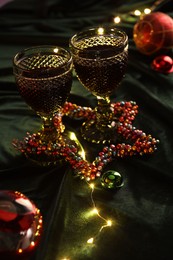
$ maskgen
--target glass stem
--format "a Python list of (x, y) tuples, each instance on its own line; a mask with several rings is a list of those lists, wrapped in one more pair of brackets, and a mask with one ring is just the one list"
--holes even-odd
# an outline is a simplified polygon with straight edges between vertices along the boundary
[(113, 119), (113, 114), (110, 107), (110, 101), (109, 97), (104, 98), (97, 97), (98, 102), (98, 106), (96, 108), (96, 119), (97, 117), (96, 127), (100, 130), (104, 132), (105, 130), (106, 132), (106, 128), (111, 128), (111, 124)]
[(53, 120), (53, 116), (42, 116), (43, 123), (42, 130), (42, 136), (43, 140), (48, 140), (46, 141), (50, 140), (52, 141), (56, 139), (57, 139), (58, 135), (58, 132), (54, 125)]
[(43, 130), (46, 131), (50, 131), (51, 129), (52, 127), (53, 129), (53, 125), (52, 116), (42, 116), (43, 122)]

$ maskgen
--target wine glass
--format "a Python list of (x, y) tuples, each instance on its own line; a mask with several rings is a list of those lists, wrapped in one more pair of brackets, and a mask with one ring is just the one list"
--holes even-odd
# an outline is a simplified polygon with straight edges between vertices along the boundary
[(33, 160), (37, 160), (44, 164), (48, 164), (58, 159), (58, 149), (63, 140), (68, 141), (68, 137), (64, 135), (65, 126), (63, 125), (62, 120), (61, 108), (67, 99), (70, 93), (72, 84), (72, 60), (71, 53), (67, 50), (58, 46), (45, 45), (41, 46), (36, 46), (25, 49), (15, 55), (13, 61), (13, 70), (15, 78), (20, 94), (28, 105), (42, 118), (43, 122), (41, 130), (25, 138), (25, 142), (21, 148), (19, 143), (20, 150)]
[(125, 74), (128, 60), (128, 38), (126, 33), (122, 30), (113, 26), (105, 26), (101, 27), (88, 28), (72, 36), (70, 40), (70, 49), (72, 54), (74, 67), (77, 76), (80, 82), (93, 94), (97, 97), (98, 106), (95, 109), (95, 119), (88, 120), (84, 122), (81, 128), (81, 132), (84, 139), (90, 142), (100, 144), (115, 142), (117, 138), (116, 129), (117, 120), (111, 106), (110, 96), (118, 87)]

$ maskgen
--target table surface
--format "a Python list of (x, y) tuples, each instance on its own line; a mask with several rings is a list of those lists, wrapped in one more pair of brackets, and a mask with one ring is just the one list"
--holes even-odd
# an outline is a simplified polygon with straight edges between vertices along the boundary
[[(12, 68), (12, 58), (20, 50), (27, 47), (43, 44), (55, 44), (68, 48), (69, 37), (85, 27), (112, 22), (112, 17), (119, 12), (126, 12), (128, 19), (130, 11), (144, 7), (143, 1), (116, 1), (96, 0), (83, 2), (79, 1), (68, 3), (68, 9), (65, 1), (46, 1), (16, 0), (8, 3), (0, 8), (0, 162), (0, 190), (18, 190), (33, 200), (40, 210), (43, 216), (43, 233), (40, 245), (29, 260), (60, 260), (66, 257), (71, 260), (116, 260), (142, 260), (146, 259), (169, 260), (173, 258), (173, 245), (172, 238), (173, 222), (172, 218), (173, 212), (173, 158), (172, 154), (173, 140), (172, 136), (173, 122), (173, 74), (162, 74), (151, 69), (151, 62), (157, 55), (146, 56), (137, 50), (132, 37), (134, 24), (137, 18), (123, 20), (118, 26), (126, 31), (129, 37), (129, 58), (127, 72), (119, 88), (113, 97), (115, 101), (135, 101), (140, 108), (134, 122), (134, 126), (160, 140), (157, 151), (149, 156), (117, 158), (107, 165), (107, 169), (115, 170), (123, 174), (124, 186), (116, 192), (96, 188), (93, 194), (94, 202), (105, 218), (111, 218), (113, 222), (112, 227), (104, 228), (99, 234), (97, 241), (92, 245), (87, 245), (86, 240), (96, 234), (103, 223), (103, 219), (91, 217), (87, 215), (92, 206), (90, 190), (85, 182), (74, 178), (73, 171), (67, 163), (59, 164), (49, 167), (40, 167), (26, 158), (12, 146), (12, 141), (16, 138), (22, 141), (27, 131), (32, 133), (40, 128), (41, 120), (26, 104), (19, 94), (14, 79)], [(96, 98), (81, 86), (74, 74), (70, 99), (78, 105), (96, 107)], [(98, 146), (89, 144), (80, 139), (84, 147), (88, 161), (92, 161), (98, 155)], [(67, 128), (73, 131), (80, 137), (81, 120), (71, 120), (67, 118), (65, 122)], [(156, 10), (172, 15), (173, 11), (172, 1), (165, 1), (158, 6)], [(150, 6), (155, 1), (145, 1), (145, 5)], [(168, 55), (172, 55), (171, 49)]]

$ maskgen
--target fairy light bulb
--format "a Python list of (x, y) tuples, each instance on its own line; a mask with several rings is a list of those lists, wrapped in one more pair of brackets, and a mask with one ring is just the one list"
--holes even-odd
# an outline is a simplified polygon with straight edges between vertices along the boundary
[(145, 14), (147, 14), (151, 13), (151, 9), (147, 8), (145, 8), (144, 11)]
[(139, 10), (135, 10), (134, 13), (135, 16), (140, 16), (141, 15), (141, 11)]
[(103, 35), (104, 31), (104, 28), (100, 27), (99, 29), (98, 27), (98, 35)]
[(52, 51), (54, 51), (54, 53), (58, 53), (59, 49), (58, 51), (58, 48), (56, 48)]
[(114, 16), (114, 23), (118, 24), (119, 22), (120, 24), (121, 20), (120, 16), (116, 16), (115, 18)]
[(35, 242), (33, 240), (31, 243), (31, 246), (35, 246)]
[(88, 239), (87, 242), (88, 244), (92, 244), (94, 242), (94, 238), (92, 237)]
[(93, 214), (94, 213), (98, 215), (99, 213), (98, 209), (96, 208), (94, 208), (93, 210)]
[(107, 221), (107, 226), (112, 226), (112, 221), (110, 220)]
[(89, 184), (89, 185), (92, 190), (94, 189), (95, 185), (92, 183)]

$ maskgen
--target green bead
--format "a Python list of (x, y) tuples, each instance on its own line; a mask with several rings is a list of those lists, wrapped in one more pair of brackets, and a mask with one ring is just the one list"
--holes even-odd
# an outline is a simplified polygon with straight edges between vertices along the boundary
[(103, 174), (101, 178), (101, 184), (104, 188), (109, 189), (117, 189), (123, 186), (123, 179), (120, 173), (117, 172), (112, 170), (110, 170), (104, 173)]

